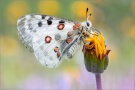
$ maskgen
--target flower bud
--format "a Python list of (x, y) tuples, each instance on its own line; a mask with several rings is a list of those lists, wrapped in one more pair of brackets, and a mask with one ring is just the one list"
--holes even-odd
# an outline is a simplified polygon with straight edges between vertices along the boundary
[(85, 44), (82, 51), (83, 51), (84, 55), (84, 60), (85, 66), (87, 70), (88, 71), (96, 74), (100, 74), (104, 72), (104, 71), (107, 67), (109, 62), (109, 58), (108, 53), (109, 55), (110, 50), (106, 50), (106, 46), (104, 44), (104, 39), (102, 35), (102, 34), (101, 32), (100, 38), (101, 40), (98, 39), (97, 36), (91, 37), (90, 36), (87, 40), (88, 43), (89, 41), (89, 44)]

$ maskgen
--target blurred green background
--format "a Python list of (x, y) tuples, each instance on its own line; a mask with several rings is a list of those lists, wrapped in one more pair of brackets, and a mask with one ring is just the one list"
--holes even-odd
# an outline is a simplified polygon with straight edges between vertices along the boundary
[(62, 62), (58, 68), (50, 69), (41, 65), (36, 59), (35, 56), (26, 49), (19, 40), (17, 33), (17, 19), (22, 16), (26, 14), (44, 14), (61, 17), (67, 19), (75, 20), (80, 21), (85, 21), (85, 13), (87, 6), (92, 14), (90, 19), (94, 27), (98, 29), (102, 32), (105, 37), (105, 40), (107, 45), (107, 49), (111, 49), (110, 56), (110, 62), (108, 67), (102, 75), (103, 88), (106, 90), (114, 89), (112, 90), (131, 90), (135, 89), (135, 70), (134, 72), (135, 64), (135, 56), (134, 58), (135, 52), (135, 0), (86, 0), (88, 1), (82, 0), (41, 0), (0, 0), (0, 86), (1, 90), (6, 89), (6, 90), (17, 89), (17, 90), (22, 89), (28, 89), (26, 90), (35, 89), (64, 89), (68, 90), (73, 89), (78, 89), (82, 90), (87, 89), (96, 89), (95, 80), (94, 74), (87, 72), (85, 68), (83, 59), (83, 55), (81, 51), (70, 61), (66, 60)]

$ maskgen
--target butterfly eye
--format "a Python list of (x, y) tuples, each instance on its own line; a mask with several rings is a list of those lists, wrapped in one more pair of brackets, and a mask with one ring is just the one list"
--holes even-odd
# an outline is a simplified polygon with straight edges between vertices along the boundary
[(87, 24), (88, 28), (90, 25), (90, 23), (88, 21)]

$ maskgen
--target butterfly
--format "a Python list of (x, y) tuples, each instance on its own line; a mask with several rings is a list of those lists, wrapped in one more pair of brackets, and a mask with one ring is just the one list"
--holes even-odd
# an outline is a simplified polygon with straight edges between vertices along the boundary
[[(88, 37), (90, 35), (92, 35), (92, 29), (93, 29), (91, 21), (87, 20), (83, 22), (74, 21), (72, 20), (68, 20), (52, 16), (48, 15), (39, 15), (33, 14), (35, 15), (29, 14), (29, 15), (21, 16), (23, 17), (19, 18), (17, 22), (18, 34), (20, 38), (20, 39), (24, 45), (30, 52), (34, 53), (34, 54), (41, 64), (50, 68), (53, 68), (59, 65), (62, 60), (63, 57), (65, 56), (69, 58), (72, 58), (75, 53), (82, 43), (86, 43), (84, 39)], [(86, 10), (86, 14), (88, 11), (88, 7)]]

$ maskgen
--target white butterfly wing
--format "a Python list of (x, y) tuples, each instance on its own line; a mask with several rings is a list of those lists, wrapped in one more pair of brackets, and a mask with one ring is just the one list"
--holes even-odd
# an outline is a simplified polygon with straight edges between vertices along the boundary
[(40, 61), (41, 64), (46, 66), (52, 68), (58, 65), (60, 61), (62, 56), (64, 53), (66, 49), (75, 38), (73, 36), (73, 39), (70, 43), (66, 42), (68, 37), (67, 37), (68, 32), (73, 31), (73, 27), (77, 22), (66, 20), (59, 18), (54, 17), (45, 15), (27, 15), (20, 18), (17, 23), (18, 29), (18, 34), (20, 38), (20, 39), (27, 49), (35, 54), (36, 58)]

